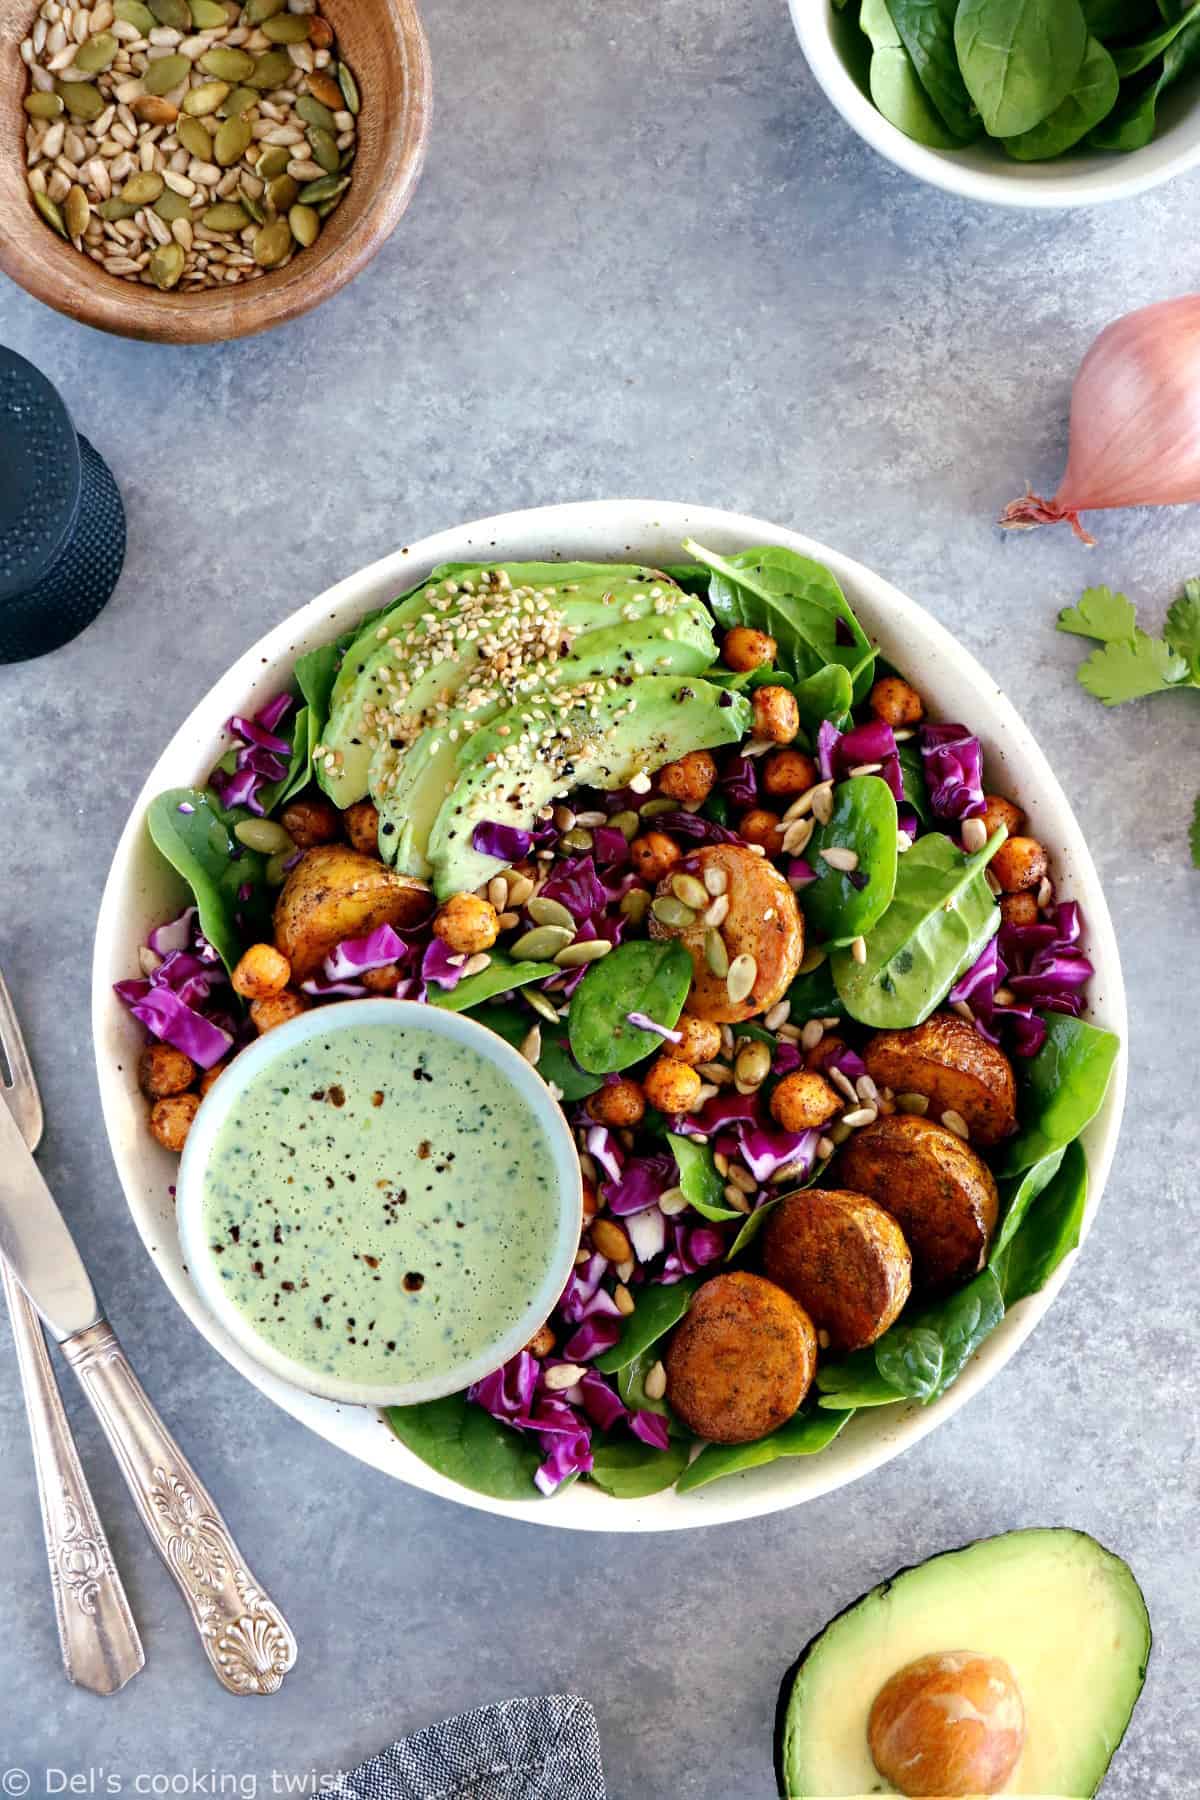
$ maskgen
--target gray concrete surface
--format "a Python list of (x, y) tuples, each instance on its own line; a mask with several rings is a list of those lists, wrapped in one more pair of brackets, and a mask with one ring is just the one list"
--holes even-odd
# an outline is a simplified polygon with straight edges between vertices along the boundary
[[(1193, 509), (1105, 518), (1090, 557), (1063, 531), (1005, 540), (991, 520), (1028, 477), (1052, 489), (1062, 463), (1070, 375), (1096, 328), (1125, 309), (1196, 286), (1199, 174), (1132, 204), (1051, 218), (960, 205), (892, 171), (848, 131), (808, 77), (780, 0), (610, 0), (606, 6), (444, 2), (430, 11), (438, 110), (427, 171), (408, 218), (374, 266), (321, 312), (261, 339), (212, 350), (167, 350), (104, 338), (67, 323), (6, 284), (0, 290), (0, 338), (40, 363), (117, 473), (129, 509), (129, 562), (109, 609), (77, 643), (43, 662), (0, 671), (7, 768), (0, 789), (0, 958), (28, 1026), (49, 1109), (45, 1164), (87, 1248), (139, 1370), (204, 1469), (298, 1630), (305, 1655), (282, 1695), (265, 1704), (227, 1699), (215, 1687), (87, 1418), (78, 1427), (148, 1648), (147, 1670), (120, 1698), (100, 1703), (61, 1682), (16, 1374), (0, 1355), (0, 1513), (5, 1521), (0, 1761), (31, 1771), (33, 1793), (93, 1769), (93, 1791), (206, 1793), (214, 1771), (247, 1794), (355, 1762), (403, 1731), (510, 1693), (572, 1687), (596, 1703), (612, 1794), (624, 1800), (768, 1795), (775, 1688), (784, 1666), (830, 1612), (900, 1564), (1010, 1525), (1069, 1520), (1129, 1556), (1146, 1587), (1158, 1640), (1147, 1694), (1104, 1792), (1114, 1800), (1175, 1800), (1198, 1793), (1195, 1503), (1198, 1408), (1195, 1247), (1198, 876), (1187, 867), (1185, 828), (1200, 778), (1200, 704), (1189, 694), (1106, 715), (1074, 685), (1077, 644), (1053, 632), (1054, 609), (1094, 580), (1125, 586), (1156, 624), (1181, 580), (1200, 569), (1200, 515)], [(883, 1473), (802, 1511), (691, 1538), (575, 1538), (502, 1523), (422, 1497), (352, 1463), (271, 1408), (195, 1335), (152, 1271), (126, 1214), (101, 1130), (88, 1029), (88, 961), (98, 895), (131, 797), (174, 726), (235, 653), (286, 610), (399, 542), (488, 510), (620, 492), (694, 499), (790, 521), (869, 562), (926, 603), (978, 653), (1036, 726), (1092, 839), (1118, 925), (1133, 1009), (1133, 1077), (1122, 1145), (1101, 1219), (1052, 1320), (968, 1410)]]

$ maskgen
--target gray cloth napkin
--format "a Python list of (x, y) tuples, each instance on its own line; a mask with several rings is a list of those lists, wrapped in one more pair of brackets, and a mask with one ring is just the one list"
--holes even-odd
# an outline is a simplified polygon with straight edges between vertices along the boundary
[(590, 1703), (570, 1694), (513, 1699), (454, 1717), (400, 1740), (344, 1777), (332, 1792), (336, 1800), (607, 1800), (596, 1720)]

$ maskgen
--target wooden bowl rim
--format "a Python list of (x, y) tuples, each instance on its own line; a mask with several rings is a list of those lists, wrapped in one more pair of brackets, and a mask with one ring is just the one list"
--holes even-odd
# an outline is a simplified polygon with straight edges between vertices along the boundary
[[(381, 12), (377, 23), (392, 28), (402, 67), (405, 99), (401, 129), (390, 138), (373, 191), (347, 238), (321, 253), (321, 240), (284, 269), (232, 290), (217, 287), (192, 294), (164, 293), (111, 275), (56, 236), (31, 208), (0, 237), (0, 270), (33, 296), (65, 316), (108, 333), (143, 340), (183, 344), (230, 341), (263, 332), (311, 310), (341, 289), (378, 253), (406, 211), (424, 164), (432, 118), (432, 75), (428, 41), (415, 0), (369, 0)], [(19, 43), (0, 27), (0, 51)]]

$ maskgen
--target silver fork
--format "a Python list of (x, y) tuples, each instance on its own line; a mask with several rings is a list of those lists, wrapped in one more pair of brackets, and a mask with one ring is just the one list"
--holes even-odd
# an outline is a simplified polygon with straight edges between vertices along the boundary
[[(143, 1648), (78, 1456), (37, 1313), (1, 1258), (0, 1277), (11, 1321), (31, 1437), (62, 1659), (69, 1680), (100, 1695), (114, 1694), (145, 1665)], [(31, 1152), (37, 1147), (43, 1131), (43, 1111), (33, 1070), (4, 979), (0, 973), (0, 1093)]]

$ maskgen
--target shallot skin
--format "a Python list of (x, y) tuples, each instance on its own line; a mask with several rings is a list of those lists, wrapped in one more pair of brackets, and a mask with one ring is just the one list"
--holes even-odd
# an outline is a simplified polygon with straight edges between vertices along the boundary
[(1200, 295), (1189, 295), (1149, 305), (1109, 324), (1094, 341), (1080, 365), (1072, 391), (1067, 469), (1054, 497), (1048, 501), (1030, 492), (1006, 507), (999, 522), (1007, 529), (1031, 529), (1041, 524), (1066, 521), (1085, 545), (1096, 541), (1080, 522), (1080, 512), (1138, 505), (1168, 505), (1200, 501)]

